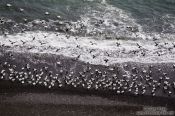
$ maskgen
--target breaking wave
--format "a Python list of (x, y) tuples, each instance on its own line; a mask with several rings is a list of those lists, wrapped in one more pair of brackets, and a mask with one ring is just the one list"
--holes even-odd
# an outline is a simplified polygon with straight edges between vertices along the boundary
[[(28, 19), (25, 17), (29, 17), (27, 10), (21, 15), (15, 10), (15, 14), (19, 15), (22, 21), (20, 22), (15, 19), (9, 17), (3, 13), (1, 13), (1, 20), (5, 20), (5, 23), (1, 23), (1, 34), (16, 33), (16, 32), (31, 31), (39, 30), (44, 31), (56, 31), (65, 33), (70, 35), (77, 36), (91, 37), (92, 39), (105, 40), (103, 39), (132, 40), (142, 40), (163, 39), (175, 39), (175, 17), (170, 14), (161, 15), (160, 19), (163, 20), (163, 24), (161, 24), (161, 31), (155, 31), (156, 27), (153, 23), (146, 25), (139, 23), (139, 20), (135, 17), (134, 17), (132, 13), (117, 7), (112, 4), (108, 4), (111, 2), (104, 0), (94, 0), (72, 1), (67, 0), (65, 1), (48, 1), (49, 7), (51, 3), (52, 4), (57, 4), (59, 3), (63, 6), (56, 7), (55, 5), (49, 9), (46, 6), (44, 1), (37, 6), (32, 4), (32, 1), (30, 5), (27, 0), (25, 2), (29, 6), (33, 5), (34, 9), (38, 9), (38, 14), (33, 14), (36, 16), (30, 16), (35, 19), (30, 18)], [(145, 21), (145, 23), (152, 21), (148, 19), (150, 21)], [(4, 3), (3, 6), (7, 2), (2, 2)], [(19, 6), (16, 6), (14, 5), (15, 8)], [(19, 4), (20, 8), (22, 6)], [(30, 11), (32, 8), (30, 6)], [(9, 10), (14, 10), (13, 8)], [(39, 13), (40, 15), (37, 17)], [(48, 10), (48, 12), (45, 11)]]

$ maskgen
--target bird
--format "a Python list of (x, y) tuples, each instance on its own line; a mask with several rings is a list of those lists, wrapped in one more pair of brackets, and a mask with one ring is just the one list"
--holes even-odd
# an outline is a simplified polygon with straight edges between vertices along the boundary
[(12, 7), (13, 6), (9, 3), (5, 5), (8, 7)]
[(16, 43), (17, 42), (14, 42), (10, 40), (9, 41), (12, 45)]
[(145, 56), (147, 54), (145, 52), (141, 52), (142, 56)]
[(173, 43), (172, 43), (174, 48), (175, 48), (175, 44)]
[(47, 44), (45, 43), (40, 41), (38, 42), (42, 45)]
[(34, 48), (35, 47), (30, 46), (32, 47), (29, 47), (26, 49), (30, 50)]
[(66, 35), (66, 37), (68, 40), (71, 36), (70, 35)]
[(57, 15), (59, 16), (55, 16), (59, 19), (61, 19), (61, 16)]
[(164, 42), (164, 45), (168, 45), (168, 43), (166, 42)]
[(96, 45), (96, 43), (91, 41), (90, 40), (91, 45)]
[(104, 59), (104, 60), (106, 64), (109, 60), (110, 59)]
[(61, 49), (56, 49), (56, 53), (57, 52)]
[(33, 41), (37, 38), (33, 37), (32, 40)]
[(96, 50), (92, 49), (88, 52), (91, 53)]
[(175, 64), (173, 64), (172, 68), (175, 70)]
[(76, 48), (80, 48), (80, 45), (76, 45)]
[(143, 47), (137, 43), (138, 48), (139, 48)]
[(109, 58), (110, 56), (110, 55), (107, 51), (106, 53)]
[(132, 53), (135, 54), (138, 52), (135, 50), (133, 50)]
[(154, 42), (156, 47), (157, 46), (160, 45), (156, 42)]
[(0, 24), (4, 24), (5, 22), (1, 17), (0, 20)]
[(171, 51), (174, 49), (172, 47), (168, 47), (168, 51), (172, 52)]
[(19, 11), (22, 12), (25, 10), (23, 8), (19, 8)]
[(49, 12), (45, 12), (45, 15), (49, 15), (50, 13)]
[(115, 69), (115, 67), (109, 67), (110, 72), (111, 71), (114, 71)]
[(117, 47), (119, 47), (121, 44), (118, 42), (116, 42)]
[(22, 40), (21, 41), (24, 46), (25, 43), (27, 43)]
[(96, 59), (96, 55), (92, 55), (93, 60), (95, 57)]
[(156, 52), (158, 56), (162, 56), (161, 55), (158, 51)]

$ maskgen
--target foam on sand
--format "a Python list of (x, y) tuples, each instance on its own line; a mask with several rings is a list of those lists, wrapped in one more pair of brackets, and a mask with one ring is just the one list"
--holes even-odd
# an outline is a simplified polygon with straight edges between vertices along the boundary
[[(22, 33), (14, 35), (0, 36), (0, 41), (1, 45), (7, 46), (11, 47), (7, 50), (18, 52), (44, 53), (52, 54), (61, 55), (68, 57), (73, 57), (85, 62), (88, 62), (92, 64), (97, 64), (108, 65), (117, 63), (128, 62), (152, 63), (170, 62), (174, 62), (175, 56), (175, 50), (173, 47), (173, 42), (175, 41), (164, 40), (160, 40), (156, 43), (160, 44), (157, 47), (153, 41), (139, 40), (141, 41), (127, 40), (93, 40), (95, 39), (89, 37), (85, 37), (71, 36), (60, 33), (48, 32), (43, 32), (39, 31), (37, 32), (30, 32)], [(105, 59), (108, 59), (108, 62), (105, 62)], [(165, 44), (166, 41), (166, 46)], [(138, 47), (141, 46), (140, 48)]]

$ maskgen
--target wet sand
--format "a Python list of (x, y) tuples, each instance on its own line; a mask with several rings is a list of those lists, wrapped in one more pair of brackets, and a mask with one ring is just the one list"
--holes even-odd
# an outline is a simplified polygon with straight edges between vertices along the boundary
[[(35, 85), (27, 84), (27, 79), (23, 85), (18, 81), (11, 81), (7, 76), (2, 80), (0, 80), (0, 115), (7, 116), (14, 114), (15, 116), (32, 115), (36, 116), (41, 115), (48, 116), (53, 115), (67, 115), (65, 116), (74, 115), (88, 115), (93, 116), (104, 115), (135, 115), (138, 111), (142, 111), (146, 107), (160, 107), (167, 108), (167, 112), (175, 110), (175, 102), (174, 93), (170, 96), (164, 93), (160, 89), (157, 93), (156, 96), (152, 96), (149, 90), (143, 95), (136, 95), (131, 91), (130, 93), (126, 92), (126, 93), (117, 94), (115, 90), (111, 90), (110, 88), (102, 88), (94, 89), (93, 87), (89, 89), (81, 86), (75, 87), (65, 84), (60, 88), (57, 84), (50, 89), (42, 85)], [(41, 69), (42, 67), (47, 66), (49, 70), (53, 71), (53, 76), (57, 73), (64, 67), (65, 72), (60, 78), (64, 81), (66, 73), (74, 72), (72, 77), (75, 77), (87, 67), (91, 67), (90, 72), (94, 72), (96, 68), (97, 69), (103, 72), (108, 72), (105, 74), (109, 77), (114, 74), (117, 74), (118, 78), (122, 79), (126, 72), (134, 73), (135, 72), (131, 69), (135, 66), (138, 70), (137, 74), (142, 76), (142, 68), (151, 70), (152, 77), (156, 80), (163, 72), (167, 74), (171, 82), (175, 82), (174, 74), (173, 63), (159, 63), (151, 64), (128, 62), (122, 64), (122, 66), (127, 65), (127, 67), (121, 67), (121, 64), (115, 64), (111, 67), (118, 67), (113, 70), (110, 70), (110, 66), (96, 65), (89, 64), (81, 62), (77, 59), (70, 58), (62, 56), (58, 56), (50, 54), (16, 53), (18, 52), (6, 51), (5, 49), (1, 49), (0, 61), (1, 63), (8, 62), (8, 63), (16, 66), (16, 71), (20, 72), (22, 67), (29, 63), (31, 68)], [(1, 69), (8, 70), (8, 67), (4, 68), (1, 64)], [(61, 66), (57, 65), (56, 62), (62, 62)], [(160, 74), (157, 70), (161, 68), (162, 72)], [(138, 78), (137, 82), (144, 81), (139, 79)]]
[[(7, 89), (1, 89), (0, 96), (0, 115), (5, 116), (13, 115), (14, 116), (32, 116), (30, 115), (36, 116), (40, 115), (47, 116), (83, 116), (81, 115), (88, 116), (100, 116), (98, 115), (107, 116), (117, 116), (115, 115), (124, 116), (134, 116), (138, 114), (144, 114), (149, 112), (153, 113), (153, 112), (157, 111), (158, 114), (162, 114), (156, 109), (160, 110), (165, 109), (164, 114), (172, 114), (168, 116), (172, 116), (174, 110), (175, 111), (173, 103), (174, 99), (166, 98), (143, 96), (135, 96), (119, 95), (115, 95), (110, 93), (92, 92), (73, 91), (69, 90), (53, 90), (51, 91), (43, 88), (21, 87), (12, 85)], [(150, 109), (147, 111), (144, 111), (145, 108)]]
[[(175, 75), (175, 70), (174, 63), (147, 63), (131, 62), (127, 62), (115, 64), (107, 66), (101, 65), (95, 65), (87, 63), (82, 62), (75, 58), (71, 58), (59, 55), (50, 54), (42, 53), (19, 53), (12, 51), (1, 50), (0, 61), (1, 65), (0, 69), (2, 70), (6, 70), (7, 73), (9, 73), (9, 68), (15, 66), (15, 71), (18, 72), (23, 72), (22, 68), (27, 67), (25, 66), (30, 65), (30, 69), (25, 69), (24, 73), (25, 72), (29, 72), (34, 73), (33, 69), (35, 69), (38, 71), (35, 73), (39, 73), (39, 71), (45, 67), (47, 67), (47, 70), (43, 75), (40, 80), (41, 82), (45, 82), (44, 78), (46, 75), (49, 79), (49, 84), (56, 75), (59, 77), (57, 79), (61, 81), (62, 86), (60, 88), (59, 84), (55, 84), (52, 88), (53, 89), (74, 89), (92, 91), (107, 91), (116, 93), (116, 90), (113, 89), (109, 87), (104, 87), (101, 85), (98, 89), (93, 86), (89, 88), (87, 88), (86, 81), (90, 80), (90, 79), (94, 78), (94, 82), (102, 81), (101, 80), (103, 77), (104, 81), (111, 81), (114, 83), (121, 80), (125, 82), (125, 80), (128, 80), (127, 84), (132, 84), (133, 81), (135, 81), (134, 84), (139, 84), (140, 82), (146, 85), (148, 89), (144, 95), (146, 95), (151, 96), (151, 92), (152, 86), (160, 81), (160, 77), (164, 78), (168, 77), (168, 83), (173, 84), (174, 81), (175, 83), (174, 73)], [(162, 92), (163, 87), (163, 83), (161, 81), (161, 84), (156, 93), (156, 96), (165, 97), (170, 97), (170, 98), (175, 96), (175, 92), (173, 88), (169, 88), (172, 92), (172, 94), (169, 94), (163, 91)], [(77, 84), (76, 88), (72, 84), (67, 84), (67, 76), (68, 76), (71, 75), (68, 79), (75, 79), (76, 77), (80, 77), (78, 81), (77, 78), (75, 84), (80, 80), (85, 85)], [(23, 86), (33, 85), (31, 84), (27, 84), (30, 79), (30, 75), (28, 78), (24, 80)], [(150, 76), (152, 78), (151, 79), (147, 81), (151, 82), (149, 84), (146, 80), (146, 76)], [(4, 80), (10, 80), (8, 74), (4, 77), (3, 81)], [(14, 84), (15, 83), (21, 84), (22, 83), (18, 80), (14, 80)], [(125, 92), (125, 94), (134, 94), (134, 90), (130, 92)], [(37, 84), (33, 86), (42, 87), (44, 86), (41, 84)], [(11, 67), (5, 66), (4, 66), (4, 63), (8, 63)], [(117, 76), (117, 78), (113, 78), (113, 74)], [(53, 77), (49, 77), (50, 71), (52, 76)], [(98, 71), (103, 74), (95, 74), (99, 72)], [(85, 69), (87, 71), (87, 75), (85, 71)], [(34, 76), (38, 74), (33, 74)], [(86, 77), (81, 77), (81, 76), (85, 76)], [(60, 63), (62, 64), (58, 64), (58, 62)], [(64, 72), (59, 72), (62, 71)], [(37, 77), (32, 77), (35, 78)], [(157, 82), (152, 82), (155, 81)]]
[(118, 115), (121, 116), (134, 116), (134, 114), (132, 110), (127, 108), (129, 108), (129, 107), (122, 109), (123, 107), (120, 106), (118, 109), (118, 107), (98, 106), (91, 106), (85, 105), (87, 106), (75, 105), (42, 105), (20, 104), (1, 104), (0, 109), (1, 107), (0, 113), (1, 115), (6, 116), (12, 115), (15, 116), (32, 116), (30, 115), (36, 116), (40, 115), (45, 116), (83, 116), (81, 115), (86, 116), (109, 116), (107, 115), (114, 116)]

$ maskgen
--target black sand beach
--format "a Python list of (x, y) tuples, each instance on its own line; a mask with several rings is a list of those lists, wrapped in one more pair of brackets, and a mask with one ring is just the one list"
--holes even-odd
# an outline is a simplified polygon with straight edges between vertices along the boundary
[(158, 116), (171, 116), (175, 115), (175, 36), (175, 4), (173, 0), (78, 0), (0, 0), (0, 116), (95, 116)]
[[(59, 56), (48, 54), (20, 53), (8, 51), (4, 47), (1, 51), (0, 60), (1, 58), (1, 71), (4, 70), (9, 71), (9, 66), (15, 66), (15, 72), (21, 72), (23, 67), (29, 64), (30, 66), (29, 72), (34, 68), (38, 70), (42, 69), (44, 67), (48, 66), (48, 71), (52, 71), (52, 75), (60, 74), (60, 70), (64, 70), (59, 77), (61, 82), (56, 83), (51, 87), (49, 87), (49, 83), (52, 82), (53, 77), (50, 77), (50, 81), (49, 81), (47, 86), (38, 83), (34, 85), (32, 83), (28, 83), (32, 77), (26, 78), (23, 83), (15, 77), (9, 79), (10, 76), (4, 76), (4, 78), (0, 80), (0, 114), (4, 116), (8, 116), (12, 114), (16, 116), (21, 116), (25, 115), (29, 116), (33, 115), (35, 116), (42, 115), (46, 116), (55, 115), (64, 115), (69, 116), (76, 115), (88, 115), (93, 116), (104, 115), (104, 116), (109, 114), (114, 115), (137, 115), (140, 111), (143, 115), (145, 107), (151, 108), (148, 111), (152, 108), (153, 113), (156, 108), (161, 109), (167, 109), (163, 113), (172, 115), (174, 113), (168, 111), (174, 111), (175, 106), (173, 88), (168, 88), (172, 91), (172, 95), (162, 91), (163, 84), (159, 88), (156, 92), (155, 97), (151, 93), (152, 88), (150, 84), (150, 86), (144, 94), (140, 94), (141, 90), (140, 88), (138, 94), (134, 94), (134, 88), (131, 92), (126, 91), (123, 93), (117, 93), (117, 90), (112, 89), (108, 87), (99, 86), (99, 88), (95, 88), (92, 84), (91, 88), (87, 88), (86, 81), (82, 82), (86, 85), (84, 86), (80, 85), (75, 86), (66, 82), (66, 75), (73, 71), (71, 78), (75, 78), (75, 77), (80, 75), (82, 71), (88, 67), (91, 67), (89, 71), (95, 73), (97, 69), (103, 72), (107, 75), (105, 78), (110, 80), (110, 79), (113, 74), (117, 74), (117, 80), (113, 79), (112, 83), (113, 82), (123, 79), (127, 79), (125, 78), (124, 73), (119, 64), (116, 64), (112, 66), (107, 66), (87, 64), (72, 58), (67, 58), (63, 56)], [(159, 68), (163, 72), (171, 79), (167, 82), (175, 82), (173, 63), (149, 64), (144, 64), (131, 62), (123, 63), (128, 66), (124, 67), (132, 73), (139, 75), (143, 75), (142, 68), (149, 70), (154, 80), (158, 80), (163, 74), (158, 71)], [(135, 82), (139, 83), (140, 82), (144, 83), (145, 79), (138, 78)], [(93, 75), (88, 77), (88, 74), (85, 74), (87, 79), (93, 78)], [(132, 82), (134, 78), (130, 76), (131, 82)], [(5, 62), (11, 65), (4, 65)], [(110, 67), (115, 68), (111, 71)], [(45, 81), (42, 77), (41, 82)], [(43, 77), (44, 77), (48, 74), (45, 73)], [(100, 81), (98, 79), (93, 81)], [(134, 66), (137, 70), (133, 69)], [(60, 83), (63, 86), (59, 86)], [(78, 83), (78, 79), (76, 83), (74, 84)], [(59, 64), (56, 62), (60, 62)], [(83, 78), (79, 78), (80, 80)], [(35, 82), (36, 80), (32, 81)]]

